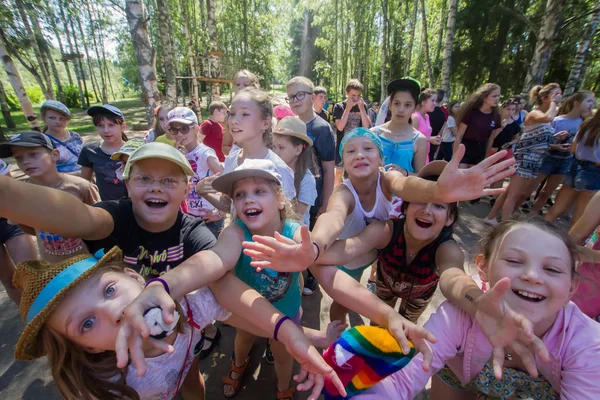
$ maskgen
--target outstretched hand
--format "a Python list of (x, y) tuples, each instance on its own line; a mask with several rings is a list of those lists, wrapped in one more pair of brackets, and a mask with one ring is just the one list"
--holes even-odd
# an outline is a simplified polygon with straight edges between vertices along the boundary
[(549, 361), (549, 352), (542, 340), (533, 334), (533, 324), (524, 316), (512, 310), (502, 298), (510, 288), (510, 278), (503, 278), (477, 299), (477, 310), (475, 317), (481, 329), (493, 347), (493, 358), (494, 374), (497, 379), (501, 378), (506, 348), (520, 357), (530, 375), (537, 378), (538, 374), (535, 356), (536, 355), (544, 362)]
[(285, 237), (277, 232), (275, 232), (274, 237), (254, 235), (252, 238), (253, 242), (244, 241), (242, 244), (244, 254), (252, 258), (250, 265), (256, 268), (258, 273), (264, 268), (272, 269), (279, 272), (300, 272), (305, 270), (316, 260), (317, 254), (316, 246), (312, 243), (310, 233), (307, 226), (303, 225), (300, 229), (302, 242), (300, 244), (291, 239)]
[(423, 354), (423, 360), (422, 367), (425, 372), (429, 372), (433, 359), (433, 353), (428, 343), (435, 343), (436, 339), (434, 335), (424, 328), (417, 325), (411, 322), (392, 310), (386, 327), (399, 344), (402, 350), (403, 354), (408, 355), (410, 352), (410, 340), (416, 350)]
[(463, 144), (460, 144), (458, 150), (454, 155), (439, 177), (437, 181), (440, 199), (447, 203), (474, 199), (487, 195), (497, 195), (502, 193), (506, 189), (500, 188), (485, 188), (490, 184), (503, 179), (513, 174), (515, 170), (511, 167), (515, 162), (514, 158), (499, 162), (507, 155), (507, 150), (500, 151), (482, 161), (478, 164), (468, 169), (459, 169), (458, 166), (465, 153), (465, 148)]

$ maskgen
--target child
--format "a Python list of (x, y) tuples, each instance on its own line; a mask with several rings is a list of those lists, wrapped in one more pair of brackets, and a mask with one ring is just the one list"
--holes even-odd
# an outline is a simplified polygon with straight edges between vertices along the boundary
[(458, 125), (458, 130), (454, 144), (453, 153), (456, 153), (458, 147), (461, 143), (465, 145), (465, 155), (461, 161), (461, 167), (469, 167), (478, 163), (486, 157), (486, 148), (488, 139), (495, 130), (501, 130), (500, 112), (496, 109), (499, 101), (501, 91), (500, 86), (492, 83), (487, 83), (477, 89), (461, 107), (460, 112), (456, 121)]
[(223, 125), (226, 121), (228, 112), (227, 106), (223, 102), (217, 101), (213, 101), (209, 106), (209, 119), (203, 122), (200, 126), (201, 133), (205, 136), (203, 143), (214, 150), (218, 158), (219, 162), (224, 162), (225, 158), (225, 155), (222, 150), (223, 134)]
[[(413, 323), (417, 323), (418, 318), (426, 309), (437, 287), (440, 275), (448, 268), (463, 268), (464, 257), (461, 249), (452, 237), (452, 226), (458, 218), (457, 203), (402, 203), (404, 217), (387, 221), (378, 221), (370, 224), (356, 236), (343, 240), (338, 240), (319, 258), (318, 263), (326, 265), (342, 265), (377, 248), (378, 267), (377, 271), (376, 296), (394, 309), (398, 299), (402, 300), (399, 311), (401, 315)], [(419, 172), (418, 176), (435, 182), (447, 164), (443, 161), (434, 161), (426, 166)]]
[(133, 138), (124, 143), (124, 144), (118, 151), (112, 154), (111, 160), (116, 161), (120, 161), (121, 165), (117, 171), (116, 170), (116, 175), (119, 180), (124, 180), (124, 172), (125, 166), (129, 158), (133, 152), (146, 143), (144, 139), (138, 138)]
[[(28, 182), (32, 184), (54, 188), (72, 195), (85, 204), (92, 205), (100, 200), (96, 186), (80, 177), (58, 172), (56, 165), (61, 153), (54, 147), (53, 143), (46, 135), (36, 132), (22, 132), (12, 136), (10, 142), (0, 144), (0, 157), (14, 157), (20, 169), (29, 177)], [(58, 234), (28, 226), (20, 226), (24, 231), (33, 233), (37, 240), (41, 259), (51, 262), (58, 262), (78, 254), (88, 254), (87, 249), (81, 239), (64, 237)]]
[(315, 87), (313, 92), (314, 94), (314, 112), (325, 121), (328, 123), (331, 123), (331, 117), (328, 111), (326, 110), (325, 105), (327, 101), (327, 90), (321, 86)]
[(493, 286), (500, 281), (507, 285), (504, 296), (508, 305), (534, 322), (534, 334), (542, 339), (550, 353), (550, 361), (533, 360), (542, 374), (533, 377), (525, 372), (525, 361), (516, 354), (506, 353), (503, 373), (500, 364), (492, 363), (492, 348), (483, 335), (479, 324), (470, 316), (448, 301), (442, 304), (425, 325), (438, 335), (438, 342), (433, 346), (434, 360), (432, 371), (426, 373), (419, 367), (420, 354), (407, 366), (357, 398), (364, 399), (396, 398), (411, 399), (422, 390), (432, 374), (439, 372), (432, 382), (431, 399), (468, 399), (480, 395), (496, 398), (534, 398), (595, 399), (600, 390), (600, 382), (597, 378), (597, 372), (600, 367), (600, 325), (585, 316), (576, 305), (569, 301), (578, 286), (575, 246), (566, 235), (550, 224), (534, 220), (525, 222), (512, 220), (503, 222), (491, 230), (482, 243), (482, 253), (475, 258), (481, 282)]
[(82, 168), (81, 176), (91, 182), (95, 174), (96, 180), (102, 200), (116, 200), (127, 197), (127, 190), (124, 182), (118, 178), (117, 171), (121, 166), (120, 162), (111, 159), (113, 153), (117, 152), (124, 144), (128, 139), (124, 132), (126, 125), (123, 115), (119, 109), (111, 105), (107, 105), (90, 107), (87, 112), (93, 119), (94, 124), (102, 141), (85, 144), (78, 161)]
[(432, 137), (432, 127), (431, 127), (429, 114), (435, 109), (437, 98), (437, 91), (433, 89), (425, 89), (420, 94), (417, 109), (412, 115), (412, 123), (413, 127), (423, 134), (428, 141), (426, 161), (429, 162), (429, 144), (439, 145), (441, 142), (439, 135)]
[(54, 100), (47, 100), (42, 105), (40, 109), (42, 118), (46, 125), (44, 132), (54, 143), (57, 149), (60, 153), (60, 157), (57, 163), (57, 168), (60, 173), (75, 173), (77, 176), (81, 170), (81, 166), (77, 162), (83, 146), (83, 141), (81, 137), (78, 133), (67, 130), (69, 121), (72, 117), (70, 110), (61, 102)]
[[(303, 245), (293, 245), (283, 242), (254, 237), (254, 241), (260, 245), (245, 244), (246, 253), (256, 259), (252, 265), (258, 267), (266, 267), (288, 272), (304, 270), (319, 258), (321, 251), (325, 252), (337, 238), (343, 239), (355, 236), (365, 228), (368, 221), (388, 219), (389, 205), (392, 195), (396, 195), (409, 202), (437, 202), (450, 203), (486, 192), (499, 193), (502, 189), (482, 189), (486, 185), (511, 173), (505, 169), (514, 161), (508, 160), (492, 166), (499, 159), (507, 153), (501, 152), (487, 159), (475, 168), (467, 170), (457, 170), (458, 158), (454, 158), (436, 182), (429, 182), (417, 177), (407, 177), (396, 171), (380, 171), (383, 157), (383, 151), (379, 137), (369, 130), (359, 128), (348, 133), (341, 144), (340, 151), (348, 177), (332, 196), (326, 212), (320, 216), (310, 236), (302, 237)], [(359, 282), (364, 271), (376, 257), (376, 253), (372, 251), (339, 268)], [(347, 308), (335, 301), (330, 311), (331, 319), (345, 322)], [(327, 270), (320, 272), (323, 267), (311, 268), (313, 273), (325, 274)], [(326, 280), (332, 279), (330, 274)]]
[(571, 145), (584, 119), (584, 115), (588, 115), (592, 112), (595, 101), (594, 93), (589, 91), (579, 91), (567, 98), (560, 107), (558, 111), (558, 116), (552, 121), (551, 125), (555, 132), (568, 131), (568, 136), (560, 143), (555, 143), (550, 145), (550, 150), (544, 157), (536, 183), (534, 187), (547, 178), (546, 182), (532, 208), (530, 212), (534, 215), (539, 213), (557, 187), (563, 180), (570, 168), (574, 155), (570, 153)]
[[(265, 138), (270, 138), (273, 113), (269, 95), (265, 92), (260, 90), (247, 88), (239, 92), (233, 99), (228, 120), (228, 126), (234, 140), (240, 147), (234, 149), (227, 155), (224, 165), (224, 173), (231, 172), (246, 159), (268, 159), (274, 163), (282, 179), (284, 193), (287, 199), (292, 201), (296, 196), (294, 185), (294, 174), (292, 169), (286, 165), (284, 161), (265, 145)], [(200, 181), (196, 186), (197, 193), (206, 199), (218, 209), (224, 212), (232, 212), (231, 201), (223, 195), (215, 193), (211, 185), (216, 177), (209, 177)]]
[[(165, 142), (163, 140), (168, 138), (164, 137), (166, 133), (165, 127), (167, 120), (167, 115), (169, 111), (168, 107), (162, 105), (155, 107), (154, 112), (154, 119), (153, 128), (148, 131), (144, 139), (146, 143), (149, 143), (157, 140), (162, 137), (161, 142)], [(174, 142), (171, 139), (170, 142)], [(173, 143), (166, 143), (169, 144)]]
[(444, 160), (448, 162), (451, 160), (453, 153), (453, 146), (457, 134), (457, 130), (455, 118), (458, 114), (460, 110), (460, 101), (452, 100), (448, 105), (448, 118), (442, 129), (442, 142), (439, 148), (436, 159), (440, 160)]
[(579, 219), (588, 203), (594, 194), (600, 190), (600, 113), (597, 109), (594, 116), (582, 123), (576, 136), (573, 143), (574, 159), (570, 170), (566, 177), (558, 194), (554, 205), (549, 211), (545, 218), (550, 222), (554, 222), (565, 213), (572, 204), (575, 204), (575, 209), (573, 214), (572, 223)]
[[(220, 306), (208, 288), (202, 288), (180, 297), (178, 310), (182, 319), (159, 332), (162, 339), (146, 339), (143, 355), (148, 365), (143, 377), (133, 364), (121, 369), (116, 367), (115, 344), (119, 328), (123, 323), (123, 310), (143, 289), (146, 284), (143, 278), (124, 264), (120, 250), (116, 247), (104, 255), (99, 253), (94, 256), (78, 256), (56, 264), (41, 261), (32, 261), (21, 263), (14, 281), (22, 290), (21, 315), (26, 325), (16, 347), (15, 358), (21, 360), (32, 360), (47, 354), (54, 381), (63, 396), (70, 399), (148, 399), (152, 398), (175, 399), (179, 390), (183, 399), (204, 399), (204, 388), (200, 386), (201, 379), (196, 359), (197, 345), (202, 339), (202, 327), (214, 319), (224, 320), (268, 336), (274, 331), (276, 338), (302, 352), (314, 350), (296, 326), (288, 322), (268, 323), (263, 328), (255, 327), (242, 318), (236, 317)], [(257, 306), (271, 313), (281, 321), (281, 315), (255, 293), (250, 290), (243, 294)]]
[(295, 117), (284, 117), (277, 125), (273, 132), (274, 140), (273, 139), (275, 153), (294, 171), (294, 185), (297, 195), (295, 205), (295, 212), (301, 218), (301, 222), (309, 227), (310, 224), (310, 208), (314, 204), (317, 197), (316, 183), (315, 178), (310, 170), (315, 163), (312, 149), (313, 141), (306, 135), (306, 125), (299, 119)]
[[(4, 287), (9, 298), (18, 305), (20, 301), (21, 295), (20, 291), (15, 288), (13, 284), (13, 277), (15, 270), (15, 265), (22, 261), (29, 260), (37, 258), (37, 251), (33, 239), (30, 235), (26, 235), (17, 225), (10, 224), (6, 218), (0, 218), (0, 281)], [(10, 166), (0, 158), (0, 174), (11, 178)]]
[(195, 173), (190, 182), (191, 185), (186, 198), (188, 213), (203, 219), (210, 230), (217, 237), (222, 229), (224, 220), (223, 215), (208, 202), (198, 195), (195, 188), (198, 181), (210, 175), (219, 174), (223, 172), (223, 167), (219, 161), (214, 150), (202, 143), (204, 137), (200, 131), (196, 114), (189, 107), (177, 107), (169, 112), (166, 128), (175, 139), (175, 147), (182, 147), (185, 151), (185, 155)]

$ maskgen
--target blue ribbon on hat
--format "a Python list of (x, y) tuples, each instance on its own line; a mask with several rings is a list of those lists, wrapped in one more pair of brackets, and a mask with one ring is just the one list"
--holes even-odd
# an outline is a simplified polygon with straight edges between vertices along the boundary
[(104, 249), (100, 249), (93, 256), (77, 262), (71, 265), (62, 271), (49, 281), (47, 285), (43, 288), (33, 302), (27, 314), (25, 323), (30, 323), (46, 306), (56, 295), (66, 287), (77, 279), (84, 273), (97, 264), (100, 259), (104, 256)]
[(383, 151), (383, 146), (382, 142), (378, 136), (370, 130), (365, 128), (360, 127), (352, 130), (345, 134), (340, 144), (339, 149), (339, 154), (343, 159), (343, 149), (346, 144), (352, 139), (358, 137), (365, 137), (373, 142), (378, 148), (380, 155), (382, 159), (384, 158)]

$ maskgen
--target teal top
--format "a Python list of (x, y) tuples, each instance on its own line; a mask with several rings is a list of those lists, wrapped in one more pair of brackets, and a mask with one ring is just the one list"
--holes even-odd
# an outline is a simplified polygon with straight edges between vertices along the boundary
[(383, 147), (384, 165), (394, 164), (406, 170), (410, 173), (414, 173), (414, 169), (412, 163), (414, 155), (414, 148), (416, 140), (419, 136), (419, 132), (415, 133), (412, 139), (407, 141), (395, 142), (381, 135), (379, 127), (377, 127), (376, 132), (382, 143)]
[[(301, 304), (301, 294), (299, 280), (300, 273), (283, 273), (275, 271), (271, 269), (264, 269), (256, 273), (256, 269), (250, 265), (251, 258), (242, 253), (235, 267), (235, 275), (244, 282), (263, 296), (278, 310), (285, 315), (291, 318), (295, 317), (299, 312)], [(283, 228), (282, 235), (287, 238), (292, 238), (296, 230), (300, 225), (298, 223), (286, 220)], [(245, 241), (252, 242), (252, 235), (241, 219), (234, 222), (243, 229)]]

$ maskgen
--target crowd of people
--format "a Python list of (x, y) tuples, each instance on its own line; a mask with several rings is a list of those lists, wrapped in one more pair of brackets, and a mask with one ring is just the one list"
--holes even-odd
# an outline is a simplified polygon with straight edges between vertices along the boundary
[[(324, 386), (326, 398), (413, 399), (431, 379), (431, 399), (499, 398), (594, 399), (600, 391), (600, 275), (600, 117), (592, 91), (580, 91), (564, 99), (558, 83), (535, 86), (529, 96), (502, 96), (500, 86), (487, 82), (464, 101), (447, 99), (443, 90), (425, 88), (411, 76), (390, 81), (383, 104), (367, 104), (360, 81), (349, 80), (344, 101), (330, 105), (326, 90), (302, 75), (287, 81), (285, 103), (262, 90), (255, 74), (243, 69), (235, 75), (231, 105), (216, 100), (208, 105), (209, 119), (200, 122), (198, 107), (156, 107), (154, 124), (144, 138), (128, 138), (124, 113), (110, 104), (88, 108), (100, 141), (86, 142), (68, 127), (72, 112), (59, 101), (46, 101), (41, 108), (45, 132), (19, 132), (0, 144), (0, 158), (14, 158), (26, 181), (11, 178), (9, 164), (0, 163), (0, 278), (10, 298), (19, 306), (24, 325), (14, 353), (18, 361), (46, 357), (59, 392), (67, 399), (205, 399), (205, 387), (197, 362), (213, 352), (223, 322), (236, 328), (230, 371), (223, 379), (223, 395), (229, 399), (243, 390), (251, 349), (257, 337), (269, 338), (265, 360), (274, 365), (276, 399), (293, 399), (297, 390), (310, 391), (309, 399), (317, 399)], [(463, 249), (452, 230), (463, 211), (483, 198), (491, 204), (480, 249)], [(330, 324), (319, 331), (302, 326), (303, 299), (321, 289), (331, 296)], [(346, 330), (349, 310), (363, 315), (381, 330)], [(446, 300), (422, 327), (416, 324), (439, 287)], [(475, 253), (476, 274), (464, 270), (466, 251)], [(558, 218), (571, 218), (568, 233), (554, 225)], [(375, 347), (372, 335), (389, 335), (387, 344)], [(295, 359), (301, 366), (300, 374), (292, 378)]]

